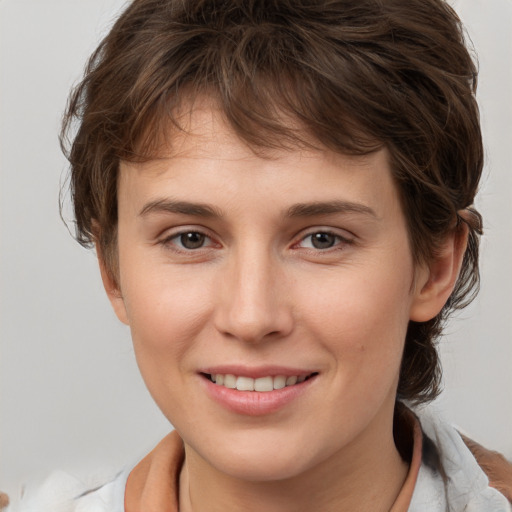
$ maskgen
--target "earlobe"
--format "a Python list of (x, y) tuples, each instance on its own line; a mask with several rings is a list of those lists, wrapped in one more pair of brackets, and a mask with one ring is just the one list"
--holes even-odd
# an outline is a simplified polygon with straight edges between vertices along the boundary
[(467, 244), (468, 236), (468, 226), (462, 221), (446, 238), (433, 261), (418, 269), (413, 301), (410, 312), (410, 320), (417, 322), (425, 322), (435, 317), (441, 310), (450, 297), (458, 278)]
[(96, 248), (99, 266), (102, 280), (105, 291), (117, 317), (124, 324), (129, 325), (128, 317), (124, 301), (118, 281), (118, 280), (109, 269), (100, 249), (98, 244), (96, 244)]

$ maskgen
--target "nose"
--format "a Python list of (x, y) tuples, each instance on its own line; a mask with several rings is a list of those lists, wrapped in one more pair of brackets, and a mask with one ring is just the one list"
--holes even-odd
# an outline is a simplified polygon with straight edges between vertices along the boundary
[(277, 339), (287, 336), (293, 330), (293, 319), (292, 308), (284, 271), (277, 257), (273, 257), (269, 252), (257, 248), (253, 250), (240, 251), (231, 258), (220, 278), (218, 299), (215, 316), (216, 328), (225, 335), (241, 341), (252, 343), (258, 343), (266, 340)]

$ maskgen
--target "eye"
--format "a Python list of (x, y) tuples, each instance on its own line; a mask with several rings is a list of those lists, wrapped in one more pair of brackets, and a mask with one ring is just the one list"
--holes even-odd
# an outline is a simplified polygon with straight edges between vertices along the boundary
[(184, 231), (168, 237), (160, 242), (164, 245), (169, 246), (173, 246), (178, 250), (192, 251), (213, 245), (213, 242), (210, 237), (203, 233), (198, 231)]
[(307, 249), (326, 250), (333, 248), (341, 244), (345, 243), (349, 243), (351, 241), (337, 234), (327, 231), (316, 231), (318, 232), (311, 233), (306, 236), (299, 242), (299, 246)]
[(203, 234), (198, 232), (187, 232), (175, 237), (179, 239), (179, 243), (185, 248), (191, 250), (200, 248), (204, 246), (207, 237)]

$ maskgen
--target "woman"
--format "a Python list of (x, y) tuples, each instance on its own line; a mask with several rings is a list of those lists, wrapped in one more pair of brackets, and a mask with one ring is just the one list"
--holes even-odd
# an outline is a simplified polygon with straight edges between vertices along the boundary
[(146, 459), (108, 484), (76, 494), (68, 505), (72, 511), (102, 505), (107, 510), (326, 510), (510, 510), (505, 497), (492, 487), (456, 431), (418, 407), (438, 394), (439, 366), (435, 342), (449, 313), (469, 302), (478, 282), (478, 239), (482, 224), (473, 204), (481, 172), (483, 155), (475, 93), (477, 72), (465, 46), (459, 20), (448, 5), (438, 0), (308, 2), (177, 1), (137, 0), (128, 7), (92, 57), (83, 81), (71, 97), (66, 123), (80, 122), (69, 152), (78, 241), (96, 247), (105, 288), (118, 318), (130, 326), (139, 368), (156, 403), (176, 429)]

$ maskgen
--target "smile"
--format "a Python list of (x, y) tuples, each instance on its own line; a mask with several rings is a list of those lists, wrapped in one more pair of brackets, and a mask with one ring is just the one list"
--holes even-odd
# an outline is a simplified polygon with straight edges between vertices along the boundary
[(285, 376), (281, 375), (275, 376), (266, 376), (258, 378), (253, 378), (245, 376), (238, 376), (231, 374), (206, 374), (206, 377), (218, 385), (231, 389), (235, 389), (239, 391), (269, 392), (302, 383), (317, 374), (315, 373), (309, 375), (291, 376)]
[(249, 369), (245, 368), (242, 375), (234, 368), (213, 369), (200, 372), (201, 379), (204, 385), (204, 389), (209, 397), (224, 408), (233, 413), (248, 416), (259, 416), (276, 413), (301, 397), (316, 388), (315, 383), (320, 376), (318, 372), (307, 373), (296, 370), (277, 368), (269, 368)]

